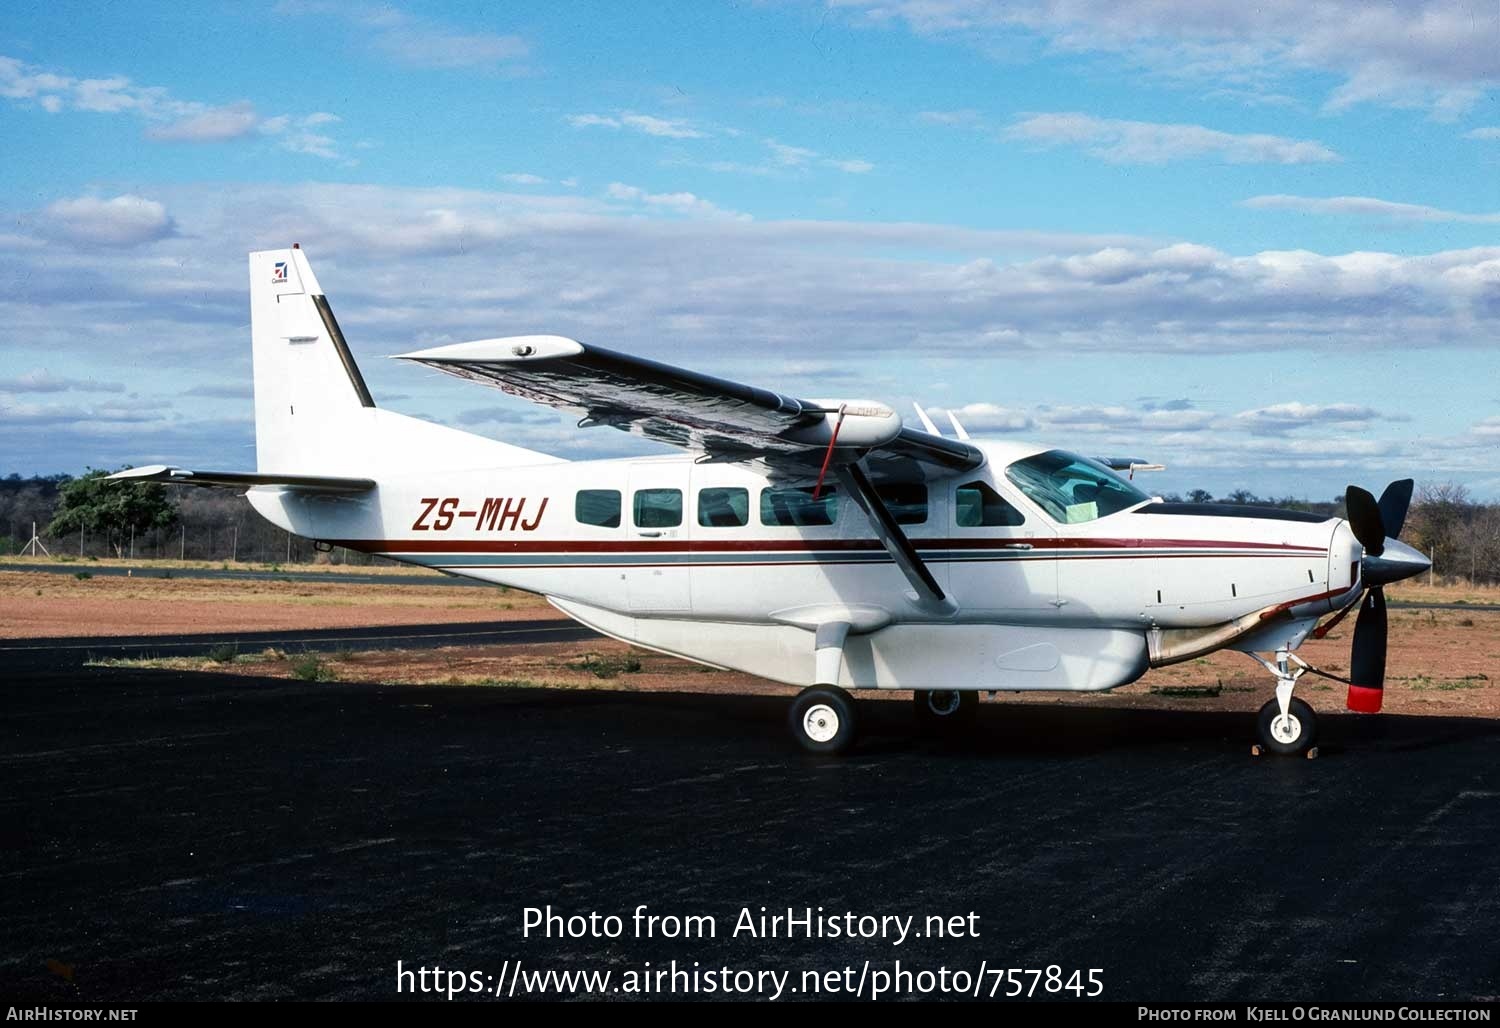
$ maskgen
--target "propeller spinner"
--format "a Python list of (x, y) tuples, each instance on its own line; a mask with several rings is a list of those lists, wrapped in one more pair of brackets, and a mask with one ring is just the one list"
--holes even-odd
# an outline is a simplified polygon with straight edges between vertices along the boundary
[(1351, 530), (1365, 550), (1361, 565), (1361, 581), (1366, 590), (1358, 601), (1360, 608), (1353, 633), (1347, 706), (1351, 711), (1377, 713), (1382, 706), (1388, 635), (1387, 609), (1383, 586), (1427, 571), (1430, 563), (1423, 554), (1397, 539), (1404, 525), (1413, 490), (1413, 481), (1409, 479), (1390, 483), (1378, 501), (1367, 491), (1351, 484), (1346, 491), (1346, 511)]

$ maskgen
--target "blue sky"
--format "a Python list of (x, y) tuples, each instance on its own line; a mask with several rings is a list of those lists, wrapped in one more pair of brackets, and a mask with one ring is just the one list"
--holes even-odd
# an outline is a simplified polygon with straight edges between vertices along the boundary
[(157, 461), (238, 468), (253, 466), (243, 252), (301, 241), (382, 404), (569, 457), (637, 453), (623, 434), (579, 431), (549, 411), (382, 358), (414, 347), (503, 334), (552, 331), (808, 396), (862, 396), (956, 410), (972, 430), (1169, 463), (1155, 487), (1330, 497), (1352, 480), (1377, 489), (1391, 477), (1462, 481), (1481, 497), (1500, 497), (1500, 9), (1493, 4), (1325, 2), (864, 0), (746, 3), (329, 4), (291, 0), (260, 5), (12, 4), (0, 26), (0, 241), (11, 276), (0, 310), (0, 471), (44, 472)]

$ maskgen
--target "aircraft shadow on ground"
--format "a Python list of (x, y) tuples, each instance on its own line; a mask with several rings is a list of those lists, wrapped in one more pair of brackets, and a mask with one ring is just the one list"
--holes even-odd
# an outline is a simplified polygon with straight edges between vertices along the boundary
[[(1049, 703), (984, 700), (971, 727), (955, 732), (926, 732), (917, 725), (906, 693), (890, 698), (856, 698), (862, 738), (848, 759), (903, 753), (946, 754), (969, 757), (1051, 756), (1065, 758), (1169, 746), (1242, 748), (1248, 757), (1255, 735), (1253, 711), (1162, 709), (1077, 704), (1065, 696)], [(428, 702), (446, 700), (480, 708), (469, 715), (507, 718), (507, 712), (523, 708), (533, 715), (610, 708), (612, 729), (664, 742), (674, 737), (739, 739), (754, 738), (782, 754), (812, 761), (823, 759), (797, 752), (785, 740), (789, 697), (665, 691), (643, 692), (518, 687), (373, 685), (361, 687), (376, 691), (409, 690), (421, 693)], [(1326, 758), (1361, 752), (1403, 752), (1424, 750), (1500, 735), (1500, 720), (1470, 717), (1383, 714), (1375, 716), (1325, 710), (1319, 712), (1319, 756)], [(285, 689), (289, 684), (284, 678), (253, 680)]]

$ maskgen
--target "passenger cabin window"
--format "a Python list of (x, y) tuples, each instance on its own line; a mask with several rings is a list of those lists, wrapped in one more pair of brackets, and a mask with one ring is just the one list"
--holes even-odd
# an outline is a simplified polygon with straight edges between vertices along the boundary
[(575, 500), (575, 519), (580, 524), (600, 527), (617, 528), (621, 523), (621, 493), (617, 490), (593, 490), (578, 490)]
[(837, 520), (838, 502), (835, 488), (824, 486), (819, 499), (813, 500), (813, 488), (768, 488), (762, 491), (760, 497), (760, 523), (766, 526), (800, 527), (832, 525)]
[(698, 524), (707, 527), (743, 527), (749, 523), (749, 494), (746, 488), (704, 488), (698, 493)]
[(639, 528), (667, 528), (680, 526), (682, 522), (682, 491), (675, 489), (649, 489), (637, 491), (634, 495), (633, 506), (634, 525)]
[(955, 493), (955, 520), (958, 527), (1014, 527), (1024, 524), (1024, 515), (984, 481), (976, 481), (958, 486)]
[(1092, 521), (1143, 503), (1150, 499), (1147, 495), (1094, 461), (1065, 451), (1053, 450), (1015, 462), (1006, 469), (1006, 477), (1052, 518), (1061, 524), (1074, 524)]
[(885, 506), (898, 524), (907, 525), (924, 524), (928, 518), (928, 493), (926, 485), (921, 483), (892, 483), (877, 487), (876, 491)]

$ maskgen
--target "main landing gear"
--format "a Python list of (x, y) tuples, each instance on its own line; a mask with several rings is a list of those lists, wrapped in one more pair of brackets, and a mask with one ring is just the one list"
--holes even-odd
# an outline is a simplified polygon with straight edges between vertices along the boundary
[(846, 691), (836, 686), (822, 685), (805, 688), (792, 703), (789, 713), (789, 725), (793, 735), (804, 749), (813, 754), (836, 755), (845, 752), (852, 746), (856, 736), (856, 717), (854, 700)]
[(976, 691), (942, 690), (916, 690), (913, 695), (915, 716), (918, 726), (924, 730), (944, 732), (955, 731), (972, 725), (978, 710), (979, 696)]
[[(854, 743), (857, 731), (856, 706), (850, 694), (838, 686), (818, 685), (803, 690), (792, 703), (789, 713), (789, 726), (795, 739), (808, 752), (825, 755), (836, 755), (846, 752)], [(973, 725), (978, 708), (979, 698), (978, 692), (953, 690), (917, 690), (914, 694), (914, 711), (918, 725), (925, 730), (947, 734), (955, 733)]]
[(1282, 755), (1305, 754), (1315, 745), (1317, 734), (1316, 716), (1309, 704), (1291, 694), (1297, 681), (1309, 666), (1288, 649), (1277, 650), (1275, 664), (1255, 654), (1249, 654), (1277, 677), (1276, 696), (1261, 708), (1257, 717), (1257, 727), (1260, 743), (1269, 752)]

